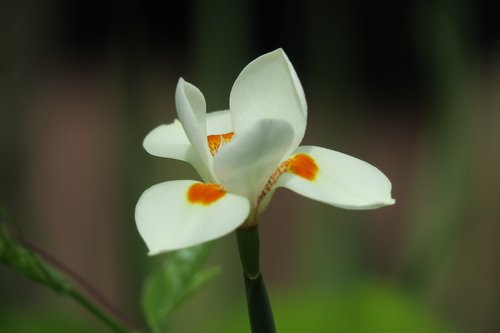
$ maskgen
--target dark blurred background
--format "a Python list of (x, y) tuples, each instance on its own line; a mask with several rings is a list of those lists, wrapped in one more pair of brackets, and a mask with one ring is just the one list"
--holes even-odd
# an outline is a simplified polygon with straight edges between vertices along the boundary
[[(133, 214), (136, 200), (147, 187), (164, 180), (198, 178), (189, 164), (149, 156), (142, 148), (143, 137), (158, 124), (171, 122), (175, 117), (174, 88), (180, 75), (203, 90), (209, 110), (226, 109), (232, 83), (246, 64), (259, 55), (282, 46), (302, 80), (309, 106), (308, 129), (303, 143), (326, 147), (359, 157), (380, 168), (391, 180), (397, 205), (373, 211), (346, 211), (310, 201), (285, 191), (279, 191), (261, 221), (263, 265), (280, 332), (500, 332), (500, 173), (500, 32), (499, 7), (496, 1), (293, 1), (119, 1), (7, 0), (0, 2), (0, 199), (28, 237), (91, 282), (139, 326), (143, 323), (137, 303), (141, 281), (159, 260), (146, 256), (146, 249), (136, 230)], [(14, 273), (0, 266), (0, 332), (103, 332), (107, 331), (70, 301), (25, 281)], [(233, 235), (218, 241), (210, 263), (224, 266), (224, 274), (180, 309), (172, 324), (172, 332), (249, 332), (239, 264)]]

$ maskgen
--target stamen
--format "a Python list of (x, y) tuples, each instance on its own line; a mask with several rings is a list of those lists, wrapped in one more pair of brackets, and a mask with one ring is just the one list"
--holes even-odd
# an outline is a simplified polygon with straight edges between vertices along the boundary
[(187, 192), (187, 198), (190, 203), (194, 204), (209, 205), (218, 200), (226, 194), (226, 192), (221, 185), (209, 183), (210, 184), (197, 183), (190, 186)]
[(216, 154), (221, 144), (230, 142), (234, 134), (234, 132), (228, 132), (230, 133), (220, 134), (216, 134), (207, 136), (207, 138), (209, 149), (213, 157)]
[(280, 165), (271, 176), (266, 183), (263, 189), (257, 199), (257, 204), (261, 201), (267, 193), (269, 193), (276, 183), (281, 175), (286, 172), (290, 172), (300, 177), (313, 182), (316, 177), (319, 168), (318, 167), (314, 159), (308, 155), (304, 154), (297, 154), (285, 161), (280, 164)]
[(268, 180), (265, 185), (258, 197), (257, 200), (257, 204), (260, 203), (267, 193), (269, 193), (273, 187), (277, 182), (282, 173), (286, 172), (288, 167), (288, 160), (283, 162), (280, 165), (274, 172)]

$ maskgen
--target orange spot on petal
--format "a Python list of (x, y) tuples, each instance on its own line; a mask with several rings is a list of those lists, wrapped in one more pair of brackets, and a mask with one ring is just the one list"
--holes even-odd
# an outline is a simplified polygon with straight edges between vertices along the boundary
[(226, 194), (226, 191), (220, 185), (216, 184), (211, 184), (197, 183), (190, 186), (187, 192), (187, 198), (190, 203), (197, 204), (208, 205), (214, 203)]
[(231, 140), (234, 134), (234, 132), (228, 132), (230, 133), (220, 134), (216, 134), (207, 136), (208, 145), (210, 150), (211, 154), (214, 155), (216, 154), (222, 142), (227, 143)]
[(298, 154), (281, 163), (279, 167), (275, 171), (268, 180), (258, 197), (257, 202), (260, 203), (265, 196), (270, 192), (277, 182), (279, 178), (283, 173), (288, 172), (294, 173), (294, 174), (307, 180), (312, 181), (316, 178), (317, 173), (319, 169), (314, 159), (308, 155), (304, 154)]
[(304, 154), (297, 154), (292, 158), (288, 161), (289, 165), (288, 170), (293, 173), (303, 178), (307, 179), (311, 181), (315, 179), (318, 169), (318, 167), (313, 158), (308, 155)]

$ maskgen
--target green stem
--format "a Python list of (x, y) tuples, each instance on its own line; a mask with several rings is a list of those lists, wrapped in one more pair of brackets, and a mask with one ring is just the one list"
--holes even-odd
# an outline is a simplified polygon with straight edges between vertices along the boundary
[(260, 271), (259, 261), (260, 253), (260, 245), (258, 227), (249, 227), (251, 228), (237, 229), (236, 234), (238, 243), (238, 247), (244, 275), (245, 286), (249, 316), (252, 333), (275, 333), (276, 331), (271, 306), (268, 297), (263, 277)]
[(66, 294), (72, 298), (82, 306), (94, 315), (115, 332), (120, 333), (132, 333), (129, 329), (123, 326), (111, 317), (105, 313), (98, 307), (89, 299), (84, 295), (75, 289), (71, 288), (72, 289), (66, 290)]

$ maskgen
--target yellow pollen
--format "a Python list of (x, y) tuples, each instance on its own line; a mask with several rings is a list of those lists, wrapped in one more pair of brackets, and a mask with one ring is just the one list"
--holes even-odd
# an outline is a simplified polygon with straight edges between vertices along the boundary
[(208, 205), (218, 200), (226, 194), (226, 191), (220, 185), (216, 184), (211, 184), (197, 183), (190, 186), (187, 192), (187, 198), (189, 202), (195, 204)]
[(220, 146), (223, 142), (226, 143), (230, 142), (234, 134), (234, 132), (228, 132), (230, 133), (220, 134), (216, 134), (207, 136), (207, 138), (209, 149), (213, 157), (216, 154)]

